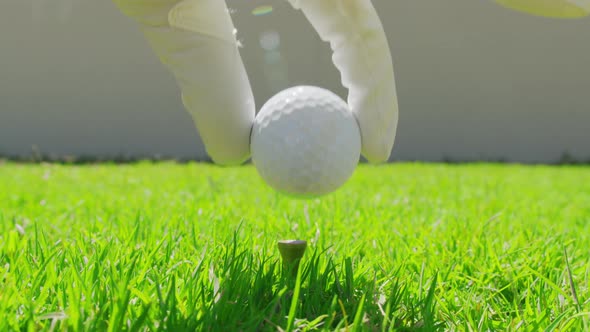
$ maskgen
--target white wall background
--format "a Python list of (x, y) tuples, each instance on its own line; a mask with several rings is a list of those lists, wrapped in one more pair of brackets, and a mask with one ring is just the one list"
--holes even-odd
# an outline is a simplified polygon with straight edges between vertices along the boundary
[[(486, 0), (374, 0), (387, 32), (394, 58), (401, 113), (397, 139), (393, 154), (395, 160), (455, 160), (500, 159), (522, 162), (554, 162), (566, 152), (579, 159), (590, 160), (590, 19), (566, 21), (531, 17), (503, 9)], [(133, 22), (122, 16), (109, 0), (0, 0), (0, 155), (30, 155), (34, 145), (43, 153), (57, 155), (118, 156), (150, 156), (155, 154), (184, 158), (203, 158), (203, 149), (191, 119), (183, 109), (173, 79), (153, 55)], [(322, 43), (300, 13), (294, 11), (284, 0), (254, 1), (231, 0), (230, 5), (235, 9), (234, 20), (244, 46), (242, 52), (259, 106), (276, 91), (297, 84), (314, 84), (332, 89), (344, 97), (346, 92), (340, 85), (338, 73), (331, 64), (328, 45)], [(277, 32), (281, 39), (282, 65), (270, 65), (266, 61), (258, 38), (267, 31)], [(273, 5), (272, 14), (254, 16), (251, 11), (259, 5)]]

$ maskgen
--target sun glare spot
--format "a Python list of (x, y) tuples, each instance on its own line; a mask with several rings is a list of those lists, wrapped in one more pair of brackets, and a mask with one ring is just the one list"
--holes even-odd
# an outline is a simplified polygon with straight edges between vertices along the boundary
[(265, 5), (263, 6), (259, 6), (252, 10), (252, 15), (257, 16), (261, 16), (266, 15), (272, 13), (273, 9), (273, 7), (269, 5)]

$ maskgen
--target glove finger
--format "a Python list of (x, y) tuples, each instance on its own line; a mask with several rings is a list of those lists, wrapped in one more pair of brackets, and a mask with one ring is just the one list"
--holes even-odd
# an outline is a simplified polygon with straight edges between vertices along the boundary
[[(162, 0), (158, 1), (150, 0), (161, 6), (147, 6), (145, 13), (138, 10), (140, 21), (154, 23), (141, 25), (145, 36), (160, 59), (174, 75), (181, 90), (183, 103), (193, 118), (202, 140), (208, 153), (215, 163), (227, 165), (239, 164), (247, 160), (250, 154), (249, 137), (255, 114), (254, 100), (251, 88), (238, 48), (234, 33), (235, 29), (225, 2), (218, 0), (193, 0), (177, 1), (171, 6), (162, 5), (171, 1)], [(161, 24), (161, 14), (158, 9), (166, 10), (166, 24)], [(141, 7), (137, 4), (133, 9)]]
[(348, 104), (357, 119), (361, 133), (362, 143), (362, 154), (371, 162), (382, 162), (388, 160), (394, 143), (398, 119), (398, 104), (392, 59), (387, 39), (380, 20), (371, 2), (367, 0), (289, 0), (294, 7), (301, 10), (315, 29), (322, 40), (329, 42), (333, 51), (333, 62), (340, 72), (343, 86), (348, 88)]
[(168, 26), (168, 13), (180, 0), (113, 0), (113, 2), (123, 14), (138, 21), (141, 25), (154, 26)]

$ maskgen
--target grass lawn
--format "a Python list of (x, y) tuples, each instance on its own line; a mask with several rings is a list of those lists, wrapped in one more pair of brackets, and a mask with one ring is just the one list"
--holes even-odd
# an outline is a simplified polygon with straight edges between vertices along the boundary
[[(200, 164), (146, 163), (119, 166), (106, 164), (86, 166), (32, 165), (0, 163), (0, 330), (51, 330), (134, 331), (155, 330), (264, 331), (293, 330), (407, 331), (458, 330), (589, 330), (590, 322), (590, 167), (555, 167), (481, 164), (465, 165), (418, 164), (362, 165), (342, 190), (317, 200), (297, 200), (275, 193), (260, 180), (253, 167), (223, 168)], [(276, 240), (295, 238), (308, 240), (308, 248), (297, 278), (283, 271)]]

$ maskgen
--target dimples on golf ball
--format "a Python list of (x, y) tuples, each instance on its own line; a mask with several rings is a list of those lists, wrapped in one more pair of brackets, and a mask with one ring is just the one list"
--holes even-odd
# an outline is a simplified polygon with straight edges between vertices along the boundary
[(359, 127), (347, 104), (340, 97), (325, 89), (309, 86), (298, 86), (280, 92), (267, 101), (257, 115), (252, 129), (251, 142), (252, 161), (263, 179), (277, 191), (301, 197), (312, 197), (329, 193), (337, 189), (347, 181), (354, 171), (360, 158), (361, 140)]

